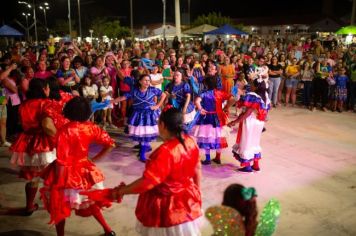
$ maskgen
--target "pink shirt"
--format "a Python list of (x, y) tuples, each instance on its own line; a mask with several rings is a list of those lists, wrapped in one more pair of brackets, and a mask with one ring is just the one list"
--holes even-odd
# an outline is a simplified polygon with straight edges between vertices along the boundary
[(90, 72), (94, 77), (95, 75), (94, 82), (94, 83), (98, 84), (99, 79), (101, 82), (104, 76), (101, 72), (104, 70), (107, 72), (107, 71), (106, 67), (103, 67), (99, 69), (97, 67), (93, 66), (92, 68), (91, 66)]
[(46, 79), (52, 76), (52, 73), (49, 71), (38, 71), (34, 73), (34, 78), (45, 79)]

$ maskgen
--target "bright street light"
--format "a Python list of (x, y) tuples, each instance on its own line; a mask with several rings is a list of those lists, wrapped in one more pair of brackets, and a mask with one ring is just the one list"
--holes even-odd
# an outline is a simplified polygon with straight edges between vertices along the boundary
[(71, 11), (70, 0), (68, 0), (68, 17), (69, 31), (69, 36), (71, 39), (71, 30), (72, 32), (71, 26), (72, 28), (71, 23)]
[(44, 3), (42, 4), (44, 5), (40, 5), (39, 8), (40, 9), (44, 12), (44, 18), (46, 30), (48, 31), (47, 22), (46, 15), (46, 11), (50, 9), (49, 6), (50, 5), (46, 2)]
[(29, 40), (29, 30), (28, 21), (28, 17), (32, 15), (29, 13), (22, 13), (23, 17), (24, 15), (26, 19), (26, 26), (27, 40)]
[(32, 5), (27, 2), (22, 1), (18, 1), (19, 4), (22, 4), (27, 5), (28, 8), (33, 8), (33, 17), (34, 21), (35, 33), (35, 40), (36, 46), (38, 41), (37, 28), (37, 24), (36, 13), (35, 0), (32, 0), (33, 4)]

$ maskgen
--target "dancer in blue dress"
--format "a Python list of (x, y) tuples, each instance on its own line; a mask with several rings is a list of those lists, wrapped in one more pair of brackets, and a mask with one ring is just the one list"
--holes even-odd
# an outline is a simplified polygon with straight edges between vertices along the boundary
[(191, 101), (191, 91), (190, 87), (188, 83), (182, 80), (182, 73), (179, 71), (175, 71), (173, 77), (173, 81), (166, 85), (165, 90), (166, 95), (167, 93), (168, 100), (168, 104), (172, 105), (175, 108), (179, 110), (183, 113), (184, 117), (184, 124), (188, 124), (193, 121), (194, 118), (196, 113), (194, 107), (193, 103)]
[[(149, 143), (157, 138), (158, 134), (158, 127), (157, 123), (159, 116), (160, 112), (159, 108), (163, 103), (167, 95), (160, 90), (154, 87), (150, 86), (150, 75), (144, 74), (140, 76), (137, 86), (129, 93), (125, 94), (125, 95), (114, 100), (114, 104), (115, 103), (128, 99), (133, 99), (133, 105), (132, 103), (133, 110), (128, 120), (128, 129), (130, 137), (135, 141), (139, 143), (138, 147), (140, 148), (139, 157), (139, 161), (146, 162), (145, 154), (150, 148)], [(157, 103), (158, 98), (160, 98), (159, 102)]]
[[(234, 99), (232, 95), (223, 91), (217, 90), (217, 82), (216, 77), (210, 76), (205, 78), (205, 83), (208, 90), (197, 97), (195, 104), (200, 113), (200, 114), (196, 121), (195, 126), (193, 129), (193, 135), (196, 137), (199, 148), (204, 149), (205, 151), (206, 159), (201, 164), (207, 165), (211, 164), (210, 157), (210, 149), (216, 150), (216, 156), (213, 160), (216, 164), (221, 164), (220, 155), (221, 157), (221, 149), (228, 146), (226, 138), (227, 134), (223, 128), (227, 123), (228, 119), (227, 112), (232, 104), (234, 103)], [(222, 105), (224, 101), (228, 101), (226, 104), (223, 109)]]

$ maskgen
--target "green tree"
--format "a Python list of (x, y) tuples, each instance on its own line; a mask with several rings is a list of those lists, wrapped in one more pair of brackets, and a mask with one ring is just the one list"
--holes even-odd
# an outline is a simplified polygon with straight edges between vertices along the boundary
[[(64, 36), (69, 34), (69, 28), (68, 21), (66, 20), (60, 19), (56, 19), (55, 22), (54, 26), (50, 27), (49, 28), (50, 32), (48, 33), (59, 36)], [(75, 30), (77, 26), (75, 21), (73, 19), (71, 23), (72, 29), (72, 35), (74, 30), (75, 32)]]
[(221, 25), (229, 24), (241, 30), (245, 30), (242, 28), (244, 28), (243, 24), (234, 24), (233, 20), (230, 17), (222, 16), (221, 13), (212, 12), (205, 15), (204, 14), (197, 17), (192, 24), (193, 28), (194, 27), (204, 24), (207, 24), (212, 25), (218, 27), (223, 26)]
[(109, 20), (106, 18), (97, 18), (92, 22), (91, 27), (91, 29), (93, 29), (95, 35), (99, 37), (107, 36), (109, 38), (115, 38), (126, 37), (130, 36), (130, 30), (126, 27), (120, 26), (120, 21), (118, 20)]

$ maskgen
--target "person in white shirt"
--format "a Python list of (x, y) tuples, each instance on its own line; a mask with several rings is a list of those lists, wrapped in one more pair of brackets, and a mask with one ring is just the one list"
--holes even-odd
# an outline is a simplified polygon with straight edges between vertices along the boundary
[(83, 97), (86, 98), (91, 101), (91, 100), (99, 98), (98, 97), (98, 88), (96, 84), (92, 83), (92, 79), (88, 76), (86, 76), (83, 80), (83, 84), (81, 88), (82, 90)]
[[(110, 80), (108, 77), (104, 77), (103, 80), (103, 84), (100, 88), (100, 95), (103, 101), (106, 100), (111, 100), (112, 98), (113, 89), (111, 85), (110, 87)], [(113, 106), (111, 103), (110, 105), (103, 109), (102, 117), (103, 123), (103, 127), (104, 131), (107, 127), (110, 128), (114, 129), (117, 127), (112, 124), (112, 119), (111, 117)], [(108, 122), (108, 127), (107, 125)]]
[(153, 65), (153, 68), (150, 75), (151, 80), (151, 84), (152, 86), (157, 88), (161, 90), (162, 90), (163, 77), (161, 73), (158, 73), (158, 65)]

